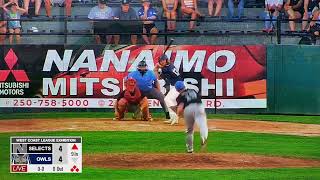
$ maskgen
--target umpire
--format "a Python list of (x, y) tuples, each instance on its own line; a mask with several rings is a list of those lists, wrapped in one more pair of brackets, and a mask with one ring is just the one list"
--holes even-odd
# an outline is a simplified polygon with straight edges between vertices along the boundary
[(138, 65), (137, 70), (132, 72), (128, 74), (128, 78), (132, 78), (135, 79), (143, 97), (145, 96), (149, 99), (155, 99), (159, 100), (163, 110), (165, 113), (166, 119), (170, 119), (170, 117), (168, 109), (164, 100), (165, 96), (161, 93), (160, 88), (160, 86), (156, 77), (156, 76), (152, 70), (148, 70), (147, 65), (145, 61), (140, 61)]

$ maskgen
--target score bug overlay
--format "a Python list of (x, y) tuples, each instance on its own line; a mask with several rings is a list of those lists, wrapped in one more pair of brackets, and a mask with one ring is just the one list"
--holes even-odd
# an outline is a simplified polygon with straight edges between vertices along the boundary
[(20, 137), (10, 137), (10, 172), (13, 173), (82, 173), (82, 137), (72, 136), (65, 137), (57, 136), (40, 137), (32, 136), (24, 137), (18, 136)]

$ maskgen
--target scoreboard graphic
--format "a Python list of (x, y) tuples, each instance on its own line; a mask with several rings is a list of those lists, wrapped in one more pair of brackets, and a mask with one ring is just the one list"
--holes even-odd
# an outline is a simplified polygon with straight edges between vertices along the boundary
[(46, 137), (37, 137), (33, 136), (31, 137), (10, 137), (10, 172), (13, 173), (82, 173), (82, 137), (62, 137), (58, 136)]

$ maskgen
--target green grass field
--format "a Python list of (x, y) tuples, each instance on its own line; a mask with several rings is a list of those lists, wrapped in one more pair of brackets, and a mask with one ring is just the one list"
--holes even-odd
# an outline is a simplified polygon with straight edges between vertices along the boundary
[(72, 179), (99, 179), (121, 179), (125, 180), (130, 179), (151, 179), (155, 180), (172, 179), (198, 179), (231, 180), (271, 180), (269, 179), (276, 180), (320, 180), (320, 168), (297, 168), (269, 169), (255, 169), (249, 170), (245, 169), (239, 170), (118, 170), (110, 169), (88, 168), (84, 168), (82, 174), (20, 174), (0, 175), (0, 178), (8, 180), (18, 180), (25, 179), (23, 180), (44, 179), (57, 179), (61, 180)]
[[(264, 121), (283, 122), (301, 123), (308, 124), (320, 124), (320, 116), (304, 116), (282, 115), (263, 115), (243, 114), (208, 114), (208, 119), (220, 119), (243, 120), (260, 120)], [(47, 119), (54, 118), (106, 118), (113, 118), (114, 114), (110, 112), (79, 112), (75, 113), (71, 112), (57, 112), (55, 113), (18, 113), (8, 114), (0, 113), (0, 119), (6, 120), (11, 119), (25, 119), (26, 117), (31, 119), (34, 118), (43, 118)], [(153, 117), (164, 117), (162, 113), (152, 113)]]
[[(183, 132), (127, 132), (123, 131), (111, 132), (100, 131), (90, 132), (64, 132), (0, 133), (0, 145), (1, 149), (0, 162), (0, 180), (5, 179), (90, 179), (176, 179), (280, 179), (320, 179), (320, 168), (288, 168), (266, 169), (217, 170), (129, 170), (107, 169), (88, 167), (83, 167), (83, 174), (9, 174), (9, 136), (83, 136), (83, 153), (130, 153), (134, 152), (147, 153), (184, 153), (185, 149), (184, 142), (185, 137)], [(305, 158), (320, 160), (320, 137), (307, 137), (288, 135), (282, 135), (255, 133), (236, 132), (209, 132), (208, 152), (219, 152), (240, 153), (264, 155)], [(245, 119), (249, 119), (275, 121), (280, 121), (306, 123), (320, 124), (320, 118), (313, 116), (291, 116), (231, 115), (209, 115), (210, 118)], [(31, 118), (74, 118), (78, 117), (105, 118), (112, 117), (112, 113), (43, 113), (39, 114), (33, 113), (31, 114), (10, 114), (5, 116), (1, 115), (1, 119), (21, 119), (26, 117)], [(196, 132), (195, 141), (195, 152), (199, 151), (199, 134)]]
[[(161, 153), (184, 152), (184, 134), (177, 132), (172, 133), (160, 132), (153, 133), (149, 132), (44, 132), (38, 133), (6, 133), (0, 134), (0, 144), (3, 148), (3, 152), (0, 159), (1, 164), (0, 171), (4, 179), (16, 178), (20, 177), (27, 178), (65, 178), (75, 176), (67, 174), (55, 176), (51, 175), (41, 175), (37, 174), (27, 175), (23, 174), (13, 175), (8, 173), (9, 169), (9, 137), (14, 135), (19, 136), (47, 136), (51, 135), (64, 136), (83, 136), (83, 153), (119, 153), (142, 152), (146, 153), (161, 152)], [(208, 145), (208, 152), (227, 152), (282, 156), (305, 158), (316, 159), (320, 159), (320, 152), (318, 148), (320, 143), (320, 137), (306, 137), (265, 134), (249, 133), (219, 132), (214, 132), (209, 134), (210, 138)], [(266, 179), (273, 176), (286, 177), (293, 177), (303, 179), (303, 177), (318, 179), (320, 176), (320, 169), (315, 168), (295, 169), (250, 170), (195, 170), (161, 170), (157, 171), (153, 170), (115, 170), (91, 168), (85, 167), (83, 173), (76, 176), (85, 179), (98, 172), (97, 177), (121, 178), (126, 179), (126, 176), (135, 179), (147, 179), (151, 176), (155, 176), (160, 179), (165, 177), (174, 179), (182, 177), (186, 177), (194, 178), (201, 176), (208, 178), (216, 178), (220, 179), (228, 178), (247, 179), (254, 176), (255, 172), (258, 174), (264, 174), (262, 177)], [(196, 133), (195, 143), (199, 145), (199, 137)], [(196, 152), (199, 150), (199, 146), (197, 146)]]

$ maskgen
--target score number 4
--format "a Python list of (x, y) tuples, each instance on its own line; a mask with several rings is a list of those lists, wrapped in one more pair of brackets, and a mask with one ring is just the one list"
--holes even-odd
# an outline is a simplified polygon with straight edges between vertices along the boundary
[[(62, 146), (59, 146), (59, 151), (62, 152), (63, 151)], [(58, 161), (63, 162), (62, 157), (61, 155), (59, 159), (58, 160)]]

